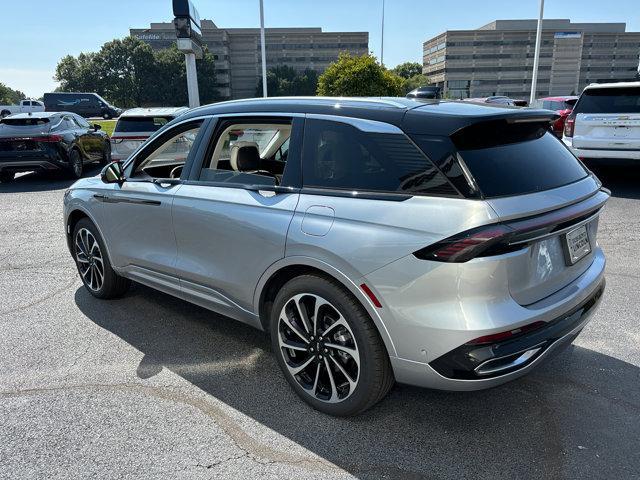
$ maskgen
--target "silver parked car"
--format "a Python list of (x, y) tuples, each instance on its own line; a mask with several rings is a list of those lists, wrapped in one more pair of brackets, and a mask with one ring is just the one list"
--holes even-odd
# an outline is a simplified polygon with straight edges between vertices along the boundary
[(64, 196), (64, 219), (69, 247), (87, 290), (98, 299), (124, 295), (131, 279), (270, 332), (274, 352), (287, 380), (300, 397), (319, 410), (334, 415), (356, 415), (382, 399), (395, 381), (444, 390), (473, 390), (492, 387), (524, 375), (578, 336), (594, 311), (604, 291), (604, 256), (596, 241), (599, 214), (610, 194), (548, 129), (556, 114), (547, 110), (505, 109), (463, 102), (396, 99), (276, 98), (226, 102), (190, 110), (155, 133), (126, 163), (110, 163), (98, 178), (80, 179)]

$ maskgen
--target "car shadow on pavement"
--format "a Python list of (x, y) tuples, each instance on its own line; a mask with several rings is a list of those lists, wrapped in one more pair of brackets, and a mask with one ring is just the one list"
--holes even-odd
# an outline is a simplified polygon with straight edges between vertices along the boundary
[[(24, 174), (19, 174), (13, 181), (6, 183), (0, 183), (0, 193), (13, 193), (36, 192), (59, 190), (65, 189), (72, 185), (76, 180), (71, 178), (64, 172), (52, 171), (54, 172), (48, 172), (35, 171)], [(101, 167), (93, 164), (85, 165), (84, 177), (96, 176), (100, 171)]]
[(633, 199), (640, 199), (640, 163), (637, 165), (617, 166), (589, 165), (588, 166), (602, 182), (604, 186), (612, 191), (612, 196), (617, 197)]
[(166, 368), (208, 394), (359, 478), (540, 478), (629, 478), (640, 470), (637, 454), (640, 446), (640, 368), (615, 358), (579, 347), (572, 347), (524, 378), (493, 389), (479, 392), (449, 393), (396, 385), (387, 398), (370, 410), (354, 418), (333, 418), (313, 410), (296, 397), (279, 370), (265, 333), (175, 298), (136, 284), (124, 298), (105, 302), (94, 298), (82, 287), (75, 292), (76, 304), (88, 319), (122, 339), (144, 355), (140, 364), (131, 366), (141, 380), (152, 377)]

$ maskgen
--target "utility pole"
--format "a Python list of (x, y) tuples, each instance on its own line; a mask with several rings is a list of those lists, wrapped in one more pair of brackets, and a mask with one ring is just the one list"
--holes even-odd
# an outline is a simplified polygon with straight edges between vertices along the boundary
[(543, 16), (544, 4), (544, 0), (540, 0), (540, 8), (538, 21), (537, 28), (535, 49), (534, 58), (534, 62), (532, 76), (531, 91), (529, 103), (530, 107), (536, 98), (537, 77), (538, 75), (539, 60), (541, 44), (541, 39)]
[(199, 97), (199, 92), (196, 65), (196, 57), (195, 53), (185, 53), (185, 57), (187, 81), (187, 85), (189, 108), (194, 108), (200, 106)]
[(262, 69), (263, 97), (268, 97), (267, 86), (266, 60), (265, 32), (264, 25), (264, 17), (263, 0), (260, 0), (260, 27), (261, 47)]
[(381, 53), (380, 62), (383, 67), (384, 65), (384, 26), (385, 4), (385, 0), (382, 0), (382, 10), (381, 31)]

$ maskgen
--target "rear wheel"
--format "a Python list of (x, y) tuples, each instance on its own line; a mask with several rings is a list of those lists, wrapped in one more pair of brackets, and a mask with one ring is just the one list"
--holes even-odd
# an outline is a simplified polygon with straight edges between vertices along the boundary
[(0, 171), (0, 183), (7, 183), (13, 181), (15, 177), (15, 173), (14, 172), (4, 171)]
[(82, 158), (79, 151), (75, 148), (70, 151), (69, 156), (69, 164), (70, 174), (72, 178), (78, 179), (82, 177), (83, 171), (83, 163)]
[(288, 382), (302, 399), (315, 408), (330, 415), (341, 416), (356, 415), (371, 407), (386, 395), (394, 381), (388, 355), (375, 326), (364, 308), (351, 294), (335, 281), (316, 275), (304, 275), (291, 280), (280, 290), (274, 302), (271, 317), (271, 330), (272, 346), (280, 366)]
[(11, 112), (7, 110), (2, 110), (0, 113), (0, 118), (3, 118), (11, 114)]
[(124, 294), (130, 286), (130, 281), (118, 275), (111, 266), (104, 243), (95, 225), (87, 218), (83, 218), (76, 224), (73, 234), (73, 252), (78, 271), (85, 287), (93, 296), (103, 299), (115, 298)]

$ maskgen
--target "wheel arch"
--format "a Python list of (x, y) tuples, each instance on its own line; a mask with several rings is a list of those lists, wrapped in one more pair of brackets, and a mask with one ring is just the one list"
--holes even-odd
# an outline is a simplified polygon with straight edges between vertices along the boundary
[(288, 281), (297, 276), (315, 273), (336, 281), (351, 293), (365, 309), (373, 321), (384, 343), (389, 355), (396, 356), (396, 350), (381, 315), (371, 301), (348, 275), (334, 267), (324, 262), (310, 257), (294, 256), (285, 258), (270, 266), (261, 277), (256, 287), (254, 295), (254, 310), (258, 315), (263, 330), (269, 332), (269, 324), (270, 308), (275, 297), (280, 288)]
[(78, 204), (75, 204), (70, 207), (65, 219), (65, 234), (67, 241), (67, 245), (72, 255), (73, 255), (72, 240), (73, 232), (78, 222), (83, 218), (87, 218), (91, 221), (98, 231), (101, 237), (105, 247), (107, 257), (111, 258), (108, 245), (105, 237), (98, 223), (90, 212)]

